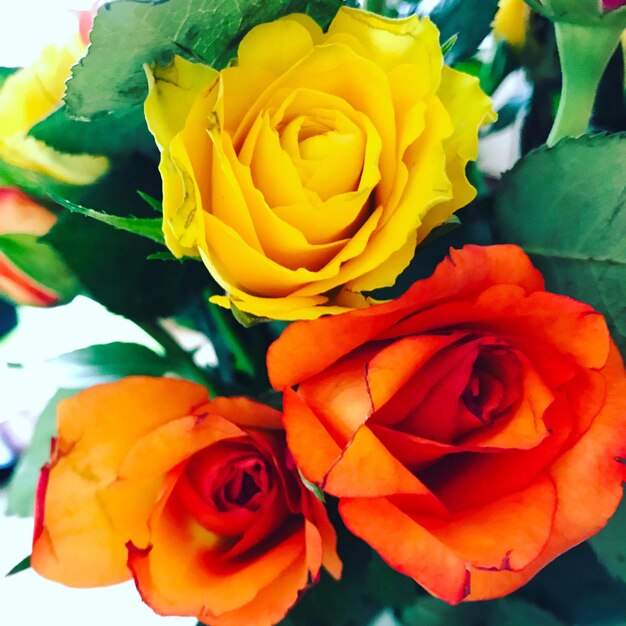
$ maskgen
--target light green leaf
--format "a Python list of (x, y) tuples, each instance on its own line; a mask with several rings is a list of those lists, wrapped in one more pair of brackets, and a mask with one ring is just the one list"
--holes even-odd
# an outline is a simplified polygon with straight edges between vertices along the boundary
[(59, 389), (50, 401), (38, 419), (30, 446), (21, 456), (8, 489), (8, 497), (7, 512), (11, 515), (28, 516), (33, 515), (34, 495), (41, 468), (46, 462), (50, 455), (51, 440), (56, 434), (56, 412), (59, 401), (71, 397), (78, 392), (74, 389)]
[(270, 21), (292, 12), (309, 13), (321, 23), (328, 22), (342, 4), (341, 0), (195, 0), (166, 0), (159, 2), (132, 0), (118, 0), (102, 7), (96, 16), (91, 34), (91, 46), (86, 56), (73, 70), (65, 98), (70, 114), (80, 118), (94, 118), (111, 112), (131, 109), (142, 105), (147, 93), (147, 84), (143, 68), (144, 64), (167, 64), (175, 54), (220, 68), (225, 66), (235, 54), (238, 43), (246, 32), (259, 23)]
[(495, 213), (501, 241), (516, 243), (522, 246), (545, 276), (547, 288), (590, 304), (605, 315), (613, 336), (622, 351), (626, 350), (626, 174), (626, 135), (592, 135), (562, 141), (552, 148), (543, 147), (527, 155), (504, 178), (496, 200)]
[(154, 198), (148, 194), (140, 190), (136, 191), (140, 197), (156, 212), (162, 214), (163, 210), (162, 202)]
[(298, 473), (302, 482), (306, 488), (314, 494), (321, 502), (325, 502), (325, 496), (323, 491), (314, 483), (310, 481), (304, 476), (298, 467)]
[(138, 344), (119, 342), (107, 343), (109, 344), (94, 345), (68, 353), (47, 361), (42, 370), (60, 386), (76, 388), (82, 388), (132, 375), (163, 376), (170, 368), (166, 360), (148, 348)]
[(73, 212), (81, 214), (118, 229), (142, 236), (161, 244), (165, 245), (162, 229), (162, 218), (149, 218), (123, 217), (109, 214), (82, 206), (58, 195), (52, 194), (51, 196), (53, 200), (62, 206)]

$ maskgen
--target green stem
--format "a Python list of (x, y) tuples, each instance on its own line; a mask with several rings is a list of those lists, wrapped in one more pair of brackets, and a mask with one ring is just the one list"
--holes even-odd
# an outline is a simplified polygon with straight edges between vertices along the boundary
[(563, 84), (559, 106), (555, 121), (547, 141), (547, 146), (552, 146), (565, 137), (575, 137), (585, 133), (588, 127), (598, 86), (603, 73), (620, 40), (621, 30), (614, 26), (590, 26), (567, 22), (556, 22), (555, 27), (563, 80)]
[(191, 354), (184, 350), (176, 340), (156, 321), (133, 321), (161, 345), (165, 351), (167, 357), (172, 363), (178, 373), (185, 378), (199, 383), (205, 386), (212, 397), (218, 395), (218, 391), (217, 386), (213, 378), (208, 372), (201, 368), (194, 362)]

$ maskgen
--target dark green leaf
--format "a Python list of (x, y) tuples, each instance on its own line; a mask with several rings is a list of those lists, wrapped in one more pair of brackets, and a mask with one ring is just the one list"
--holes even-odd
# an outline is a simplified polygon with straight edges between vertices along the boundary
[(589, 303), (604, 314), (614, 337), (622, 349), (626, 349), (626, 247), (623, 242), (626, 231), (626, 193), (625, 189), (626, 155), (625, 135), (608, 135), (564, 140), (551, 149), (541, 148), (524, 157), (504, 179), (496, 200), (496, 216), (501, 240), (521, 245), (543, 273), (549, 289)]
[(609, 521), (608, 525), (599, 533), (590, 539), (589, 542), (599, 560), (613, 576), (626, 583), (626, 540), (625, 536), (626, 522), (626, 499), (622, 499), (620, 506), (615, 514)]
[(164, 245), (164, 238), (162, 230), (162, 218), (148, 218), (126, 217), (117, 216), (94, 210), (73, 202), (56, 194), (50, 196), (60, 205), (75, 213), (78, 213), (118, 229), (142, 236)]
[(6, 575), (6, 577), (12, 576), (31, 567), (31, 556), (29, 555), (23, 559), (9, 571)]
[(504, 129), (514, 123), (521, 111), (527, 107), (529, 102), (530, 94), (521, 94), (513, 97), (507, 102), (497, 111), (498, 117), (496, 121), (485, 128), (481, 135), (484, 136)]
[(587, 542), (562, 555), (545, 568), (514, 595), (528, 600), (562, 620), (564, 624), (584, 626), (623, 626), (626, 622), (626, 584), (613, 578), (598, 560)]
[(10, 515), (29, 516), (33, 514), (34, 495), (41, 468), (46, 462), (50, 455), (51, 440), (56, 434), (56, 410), (60, 401), (76, 394), (76, 390), (59, 389), (50, 401), (38, 419), (30, 446), (21, 456), (8, 489), (8, 496), (7, 511)]
[(367, 582), (369, 593), (384, 606), (390, 606), (397, 610), (405, 607), (413, 603), (420, 592), (415, 582), (410, 578), (396, 571), (389, 566), (375, 553), (373, 553), (367, 568)]
[(93, 118), (114, 111), (123, 111), (141, 105), (147, 93), (147, 85), (143, 65), (152, 63), (167, 64), (174, 54), (217, 67), (224, 67), (235, 54), (238, 43), (246, 32), (258, 23), (270, 21), (291, 12), (306, 12), (322, 23), (328, 22), (342, 4), (341, 0), (238, 0), (168, 0), (159, 3), (118, 0), (102, 7), (95, 19), (91, 37), (92, 44), (86, 56), (73, 70), (65, 99), (71, 115), (81, 118)]
[(486, 607), (482, 604), (476, 603), (467, 603), (456, 606), (452, 606), (433, 597), (425, 596), (419, 598), (414, 605), (404, 610), (401, 615), (401, 623), (405, 626), (449, 626), (459, 624), (465, 626), (485, 626)]
[(21, 68), (5, 67), (0, 67), (0, 87), (8, 77), (12, 74), (19, 70)]
[(29, 134), (51, 146), (60, 152), (76, 154), (113, 155), (138, 151), (149, 154), (156, 152), (155, 143), (147, 128), (142, 107), (136, 107), (123, 112), (113, 112), (95, 120), (71, 118), (65, 105), (33, 127)]
[(57, 357), (46, 362), (43, 370), (49, 378), (53, 378), (61, 387), (82, 388), (132, 375), (163, 376), (170, 368), (166, 360), (148, 348), (138, 344), (119, 342), (90, 346)]
[(565, 626), (565, 623), (550, 613), (530, 602), (519, 598), (507, 598), (497, 600), (489, 604), (489, 617), (485, 626), (528, 626), (532, 625), (549, 626)]
[(156, 253), (159, 249), (155, 243), (76, 214), (64, 213), (45, 239), (58, 251), (92, 297), (112, 311), (135, 320), (150, 320), (156, 317), (172, 315), (184, 307), (193, 296), (204, 289), (209, 280), (209, 274), (201, 263), (161, 263), (148, 260), (149, 255)]
[(441, 0), (430, 14), (432, 20), (440, 30), (440, 41), (445, 42), (458, 34), (458, 40), (445, 59), (450, 65), (473, 55), (482, 41), (490, 32), (492, 22), (498, 7), (498, 0)]
[(40, 284), (54, 291), (61, 301), (71, 300), (80, 290), (80, 284), (58, 254), (51, 246), (41, 242), (37, 236), (21, 233), (0, 235), (0, 252), (6, 255), (10, 261), (34, 280)]

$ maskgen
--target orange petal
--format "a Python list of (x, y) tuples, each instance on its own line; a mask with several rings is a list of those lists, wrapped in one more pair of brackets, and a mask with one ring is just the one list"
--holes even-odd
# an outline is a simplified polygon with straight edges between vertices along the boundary
[(623, 494), (622, 482), (624, 466), (615, 459), (624, 452), (626, 437), (626, 375), (617, 349), (611, 344), (607, 366), (602, 370), (608, 385), (606, 403), (589, 428), (575, 445), (555, 462), (550, 472), (557, 489), (558, 504), (549, 541), (540, 556), (521, 572), (477, 572), (472, 576), (474, 581), (471, 598), (477, 600), (503, 596), (520, 587), (549, 562), (564, 552), (585, 540), (603, 528), (618, 506)]
[(258, 592), (254, 599), (240, 608), (220, 615), (214, 615), (209, 612), (201, 614), (197, 618), (213, 626), (273, 626), (283, 618), (298, 599), (300, 591), (306, 586), (308, 574), (304, 558), (296, 560), (274, 580)]
[(439, 522), (425, 517), (420, 519), (425, 527), (443, 543), (476, 569), (498, 571), (520, 571), (540, 555), (544, 549), (552, 531), (557, 502), (556, 486), (550, 477), (545, 474), (526, 489), (497, 499), (484, 506), (466, 510), (445, 521)]
[(295, 562), (304, 560), (304, 529), (296, 525), (284, 528), (284, 532), (274, 538), (274, 542), (255, 555), (234, 559), (221, 558), (224, 546), (220, 537), (203, 528), (180, 507), (174, 498), (170, 498), (161, 512), (156, 511), (151, 520), (151, 547), (145, 550), (130, 547), (128, 557), (128, 566), (132, 571), (138, 588), (144, 600), (158, 613), (164, 615), (196, 616), (208, 609), (216, 615), (238, 609), (254, 599), (261, 590), (278, 578)]
[(390, 566), (415, 580), (432, 594), (452, 604), (457, 604), (469, 594), (469, 572), (463, 560), (444, 544), (398, 508), (387, 498), (345, 498), (340, 501), (339, 510), (349, 530), (372, 546)]
[[(290, 389), (286, 389), (283, 396), (284, 408), (284, 414), (283, 419), (287, 436), (288, 446), (299, 468), (308, 479), (319, 484), (323, 481), (325, 474), (341, 453), (341, 449), (301, 397)], [(315, 446), (311, 446), (311, 442), (315, 442)]]

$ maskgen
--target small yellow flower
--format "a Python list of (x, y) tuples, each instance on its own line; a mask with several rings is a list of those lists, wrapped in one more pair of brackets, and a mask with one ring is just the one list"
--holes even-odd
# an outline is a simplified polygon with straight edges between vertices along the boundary
[(164, 191), (164, 230), (168, 246), (178, 256), (199, 255), (228, 296), (215, 300), (254, 315), (284, 320), (312, 318), (353, 308), (356, 293), (391, 285), (413, 257), (415, 247), (433, 229), (474, 198), (475, 192), (465, 176), (465, 167), (478, 153), (477, 128), (495, 118), (489, 101), (474, 78), (444, 66), (437, 28), (426, 18), (388, 19), (363, 11), (342, 8), (325, 34), (309, 16), (296, 14), (253, 28), (241, 42), (236, 63), (221, 71), (176, 58), (170, 67), (148, 70), (150, 90), (145, 107), (147, 122), (162, 152), (160, 168)]
[(496, 38), (505, 41), (513, 47), (519, 47), (525, 42), (530, 15), (530, 7), (526, 4), (524, 0), (499, 0), (499, 8), (493, 23), (493, 31)]
[(54, 112), (60, 106), (65, 90), (65, 82), (70, 75), (71, 68), (85, 52), (86, 46), (78, 34), (63, 47), (52, 45), (47, 47), (33, 64), (9, 76), (0, 88), (0, 160), (17, 167), (46, 175), (62, 183), (80, 185), (91, 184), (107, 171), (109, 164), (105, 157), (97, 156), (64, 154), (27, 135), (31, 128)]

